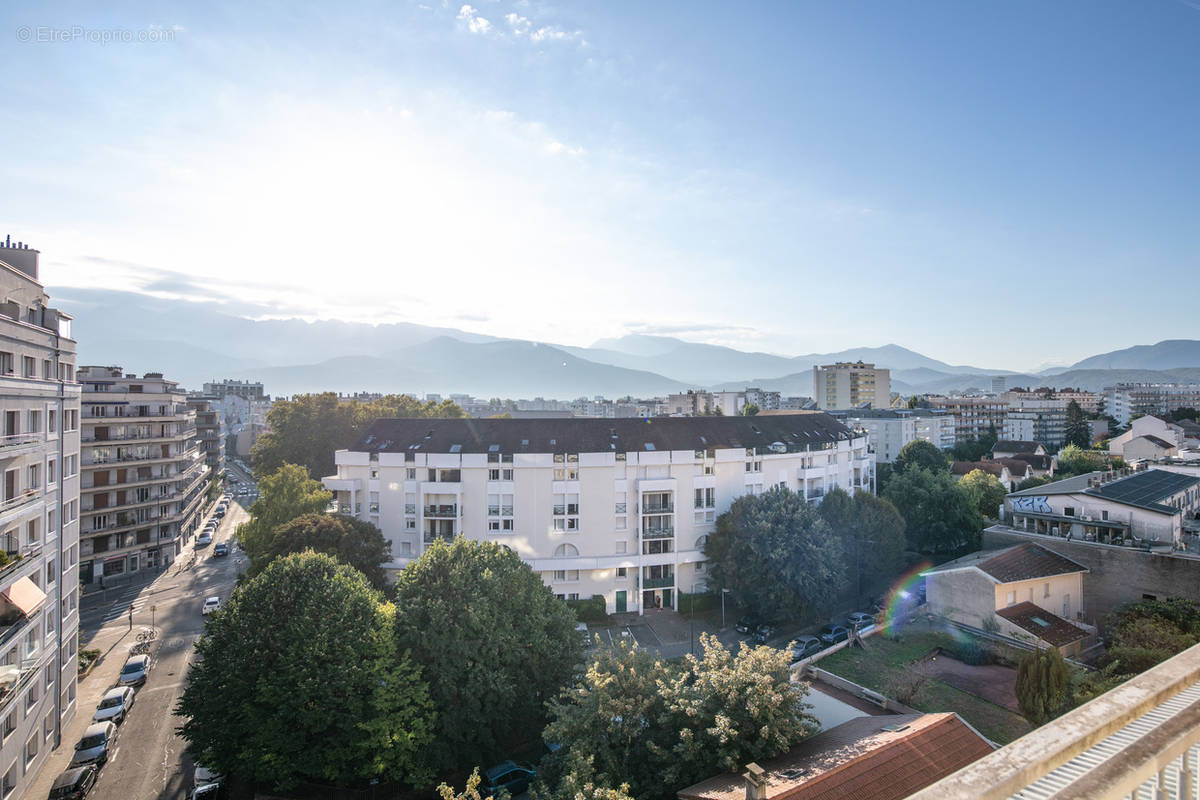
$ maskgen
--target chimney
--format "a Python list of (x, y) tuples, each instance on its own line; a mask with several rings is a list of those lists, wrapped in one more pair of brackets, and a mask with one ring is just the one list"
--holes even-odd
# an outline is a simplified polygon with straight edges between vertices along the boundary
[(753, 762), (747, 765), (744, 776), (746, 784), (745, 789), (745, 796), (746, 800), (766, 800), (767, 796), (767, 788), (766, 771), (756, 763)]

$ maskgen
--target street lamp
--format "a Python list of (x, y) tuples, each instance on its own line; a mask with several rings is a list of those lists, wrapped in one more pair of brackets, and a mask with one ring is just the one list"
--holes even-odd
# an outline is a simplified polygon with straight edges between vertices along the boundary
[(722, 587), (721, 594), (722, 620), (722, 630), (726, 627), (725, 607), (725, 595), (730, 591), (727, 589)]

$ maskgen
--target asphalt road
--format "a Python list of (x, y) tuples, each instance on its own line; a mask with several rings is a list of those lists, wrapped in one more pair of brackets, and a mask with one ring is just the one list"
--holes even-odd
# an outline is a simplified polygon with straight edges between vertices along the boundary
[[(113, 685), (136, 633), (153, 625), (159, 633), (151, 650), (152, 668), (118, 734), (116, 751), (102, 770), (90, 798), (98, 800), (176, 800), (187, 797), (192, 787), (193, 765), (175, 731), (181, 720), (171, 714), (184, 688), (187, 667), (193, 655), (193, 646), (205, 628), (201, 608), (205, 596), (219, 595), (225, 602), (247, 560), (230, 539), (237, 525), (249, 518), (242, 504), (249, 505), (248, 498), (235, 497), (214, 538), (214, 542), (229, 541), (232, 553), (227, 557), (212, 558), (213, 545), (195, 549), (196, 562), (188, 567), (194, 548), (187, 545), (176, 564), (150, 584), (113, 602), (81, 610), (81, 646), (100, 648), (104, 660), (79, 684), (77, 717), (64, 733), (62, 746), (53, 753), (28, 796), (32, 798), (45, 798), (55, 777), (67, 767), (75, 743), (89, 723), (101, 695)], [(134, 606), (134, 630), (130, 632), (127, 612), (130, 605)]]

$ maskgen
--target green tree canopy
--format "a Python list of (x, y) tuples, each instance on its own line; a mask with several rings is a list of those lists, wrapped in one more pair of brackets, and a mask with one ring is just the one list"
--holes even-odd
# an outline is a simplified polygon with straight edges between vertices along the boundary
[(776, 487), (758, 496), (749, 495), (736, 499), (728, 511), (718, 517), (715, 531), (707, 537), (704, 552), (709, 565), (710, 586), (728, 589), (733, 600), (746, 611), (770, 619), (783, 619), (826, 610), (846, 580), (843, 549), (840, 541), (823, 519), (794, 492)]
[(557, 790), (565, 779), (579, 782), (580, 771), (593, 786), (614, 787), (627, 782), (629, 795), (648, 800), (674, 797), (677, 790), (720, 771), (739, 771), (747, 762), (777, 755), (815, 730), (815, 721), (805, 713), (806, 685), (790, 683), (787, 652), (769, 647), (742, 647), (735, 657), (712, 635), (701, 636), (702, 659), (688, 654), (681, 662), (670, 662), (623, 641), (614, 648), (600, 648), (582, 680), (550, 703), (552, 719), (543, 736), (547, 742), (563, 743), (563, 749), (551, 760), (545, 781), (552, 788), (549, 796), (566, 800), (571, 795)]
[(761, 411), (757, 404), (751, 402), (744, 405), (740, 412), (740, 416), (755, 416)]
[(1069, 444), (1060, 450), (1057, 456), (1056, 479), (1062, 479), (1095, 471), (1106, 469), (1108, 462), (1108, 454), (1084, 449), (1075, 444)]
[(972, 504), (982, 517), (989, 518), (995, 518), (1000, 514), (998, 510), (1008, 493), (1003, 484), (995, 476), (980, 469), (974, 469), (960, 479), (959, 486), (968, 496)]
[(1146, 600), (1121, 607), (1110, 616), (1107, 625), (1109, 644), (1105, 657), (1105, 664), (1119, 663), (1121, 673), (1138, 673), (1165, 660), (1200, 641), (1200, 607), (1192, 601), (1180, 598), (1173, 598), (1165, 600)]
[(1041, 724), (1052, 718), (1064, 708), (1070, 696), (1070, 679), (1069, 670), (1057, 648), (1050, 647), (1027, 654), (1019, 664), (1015, 690), (1020, 710), (1028, 719), (1036, 724)]
[(430, 749), (431, 760), (438, 770), (463, 769), (501, 757), (511, 743), (536, 738), (544, 720), (544, 703), (570, 681), (582, 659), (582, 643), (575, 631), (575, 615), (511, 549), (495, 544), (458, 538), (451, 543), (436, 542), (400, 574), (396, 582), (397, 624), (400, 642), (425, 669), (432, 697), (438, 710), (437, 737)]
[(285, 464), (274, 473), (260, 478), (258, 482), (259, 496), (250, 508), (251, 519), (237, 528), (237, 535), (253, 565), (260, 569), (265, 565), (271, 540), (278, 527), (302, 515), (325, 512), (333, 499), (332, 493), (323, 489), (319, 482), (310, 478), (303, 467), (292, 464)]
[(923, 552), (946, 552), (978, 546), (983, 520), (965, 492), (948, 472), (934, 472), (921, 468), (912, 468), (895, 475), (889, 483), (884, 496), (898, 509), (906, 524), (906, 535), (911, 548)]
[(391, 560), (391, 544), (374, 524), (349, 516), (312, 513), (301, 516), (279, 526), (273, 531), (267, 542), (261, 565), (252, 564), (252, 573), (258, 572), (273, 560), (284, 555), (310, 550), (328, 554), (363, 573), (375, 588), (383, 590), (387, 587), (387, 579), (383, 565)]
[(904, 567), (905, 521), (892, 502), (863, 491), (857, 492), (852, 496), (839, 487), (828, 494), (817, 508), (820, 515), (842, 542), (844, 557), (844, 574), (857, 583), (859, 568), (864, 586), (894, 578)]
[(944, 453), (932, 443), (918, 439), (910, 442), (903, 447), (893, 463), (893, 476), (915, 468), (923, 468), (933, 472), (948, 471), (950, 464)]
[(256, 478), (273, 473), (286, 463), (302, 465), (311, 477), (318, 478), (335, 473), (334, 455), (336, 450), (350, 447), (376, 419), (394, 417), (462, 417), (464, 412), (451, 401), (423, 403), (407, 395), (389, 395), (367, 402), (340, 398), (334, 392), (296, 395), (291, 400), (276, 400), (268, 413), (269, 431), (259, 438), (250, 454)]
[(1086, 414), (1076, 401), (1071, 400), (1066, 408), (1065, 441), (1069, 444), (1073, 444), (1081, 448), (1088, 448), (1091, 443), (1091, 435)]
[(346, 785), (372, 778), (422, 783), (432, 775), (423, 764), (422, 751), (432, 736), (432, 705), (419, 669), (397, 649), (393, 606), (385, 602), (360, 573), (326, 555), (307, 552), (278, 559), (235, 592), (224, 609), (209, 617), (176, 712), (187, 719), (179, 730), (197, 759), (217, 770), (285, 789), (305, 780)]

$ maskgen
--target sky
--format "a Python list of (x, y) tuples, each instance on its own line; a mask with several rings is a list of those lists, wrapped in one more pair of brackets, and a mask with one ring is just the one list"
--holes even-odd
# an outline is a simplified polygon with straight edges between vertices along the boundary
[(1160, 339), (1200, 337), (1200, 0), (803, 1), (771, 3), (555, 2), (524, 0), (232, 3), (6, 3), (0, 6), (0, 77), (6, 116), (0, 131), (0, 231), (42, 250), (42, 280), (52, 287), (106, 287), (187, 300), (229, 298), (258, 316), (413, 322), (568, 345), (642, 332), (789, 355), (895, 343), (951, 363), (1022, 371)]

